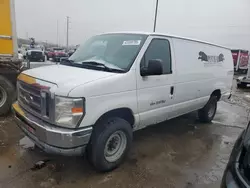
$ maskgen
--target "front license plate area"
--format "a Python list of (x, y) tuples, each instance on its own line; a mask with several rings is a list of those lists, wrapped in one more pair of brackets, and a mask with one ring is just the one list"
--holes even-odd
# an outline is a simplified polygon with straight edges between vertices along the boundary
[(35, 129), (30, 126), (27, 126), (28, 131), (33, 134), (35, 134)]

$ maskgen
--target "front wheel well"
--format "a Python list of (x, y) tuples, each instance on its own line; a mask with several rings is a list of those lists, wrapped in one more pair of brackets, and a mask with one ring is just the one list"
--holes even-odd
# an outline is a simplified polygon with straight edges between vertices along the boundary
[(96, 124), (101, 121), (108, 118), (113, 117), (119, 117), (125, 120), (132, 126), (134, 125), (135, 121), (135, 120), (132, 110), (128, 108), (120, 108), (116, 109), (109, 111), (104, 114), (97, 120), (95, 124)]
[(211, 95), (212, 96), (216, 96), (217, 97), (217, 101), (219, 101), (221, 98), (221, 93), (220, 89), (216, 89), (218, 90), (214, 90)]

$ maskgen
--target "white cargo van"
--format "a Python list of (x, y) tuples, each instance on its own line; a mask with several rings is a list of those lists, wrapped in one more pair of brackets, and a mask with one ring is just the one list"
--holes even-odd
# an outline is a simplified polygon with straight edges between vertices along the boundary
[(65, 155), (82, 155), (86, 149), (88, 158), (97, 169), (101, 171), (112, 170), (122, 162), (132, 144), (133, 131), (197, 110), (201, 121), (210, 123), (216, 112), (218, 100), (223, 96), (230, 93), (233, 76), (233, 61), (230, 49), (209, 43), (168, 35), (152, 33), (109, 33), (92, 37), (84, 44), (67, 60), (58, 65), (28, 70), (19, 75), (18, 84), (18, 101), (13, 104), (13, 110), (19, 127), (41, 148), (47, 152)]

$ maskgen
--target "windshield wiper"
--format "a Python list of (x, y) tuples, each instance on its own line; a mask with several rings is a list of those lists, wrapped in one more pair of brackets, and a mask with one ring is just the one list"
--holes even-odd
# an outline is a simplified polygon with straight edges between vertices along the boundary
[(103, 61), (93, 60), (85, 60), (87, 61), (82, 61), (81, 63), (83, 66), (94, 67), (102, 68), (107, 71), (112, 72), (118, 72), (123, 73), (126, 71), (112, 64), (106, 62), (104, 63)]

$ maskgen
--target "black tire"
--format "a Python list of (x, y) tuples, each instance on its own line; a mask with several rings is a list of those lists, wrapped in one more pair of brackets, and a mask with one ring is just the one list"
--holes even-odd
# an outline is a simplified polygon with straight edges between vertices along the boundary
[(198, 116), (200, 121), (206, 123), (210, 123), (213, 119), (216, 113), (217, 107), (217, 97), (215, 96), (211, 96), (209, 100), (205, 106), (201, 109), (198, 112)]
[[(0, 76), (0, 116), (7, 114), (10, 111), (12, 103), (15, 101), (16, 97), (15, 86), (14, 88), (13, 84), (4, 77), (2, 76)], [(4, 95), (4, 99), (3, 97)]]
[[(124, 159), (128, 153), (132, 143), (133, 134), (131, 125), (126, 121), (124, 119), (118, 118), (109, 118), (101, 121), (95, 125), (91, 138), (91, 140), (87, 148), (87, 152), (88, 158), (90, 162), (96, 169), (97, 170), (101, 172), (105, 172), (110, 171), (118, 167), (124, 160)], [(110, 162), (105, 155), (105, 146), (107, 146), (107, 142), (111, 137), (113, 135), (117, 133), (117, 132), (121, 132), (125, 135), (126, 139), (126, 145), (122, 148), (125, 148), (122, 153), (120, 152), (121, 153), (119, 158), (115, 161)], [(117, 152), (114, 153), (118, 153), (119, 149)]]

